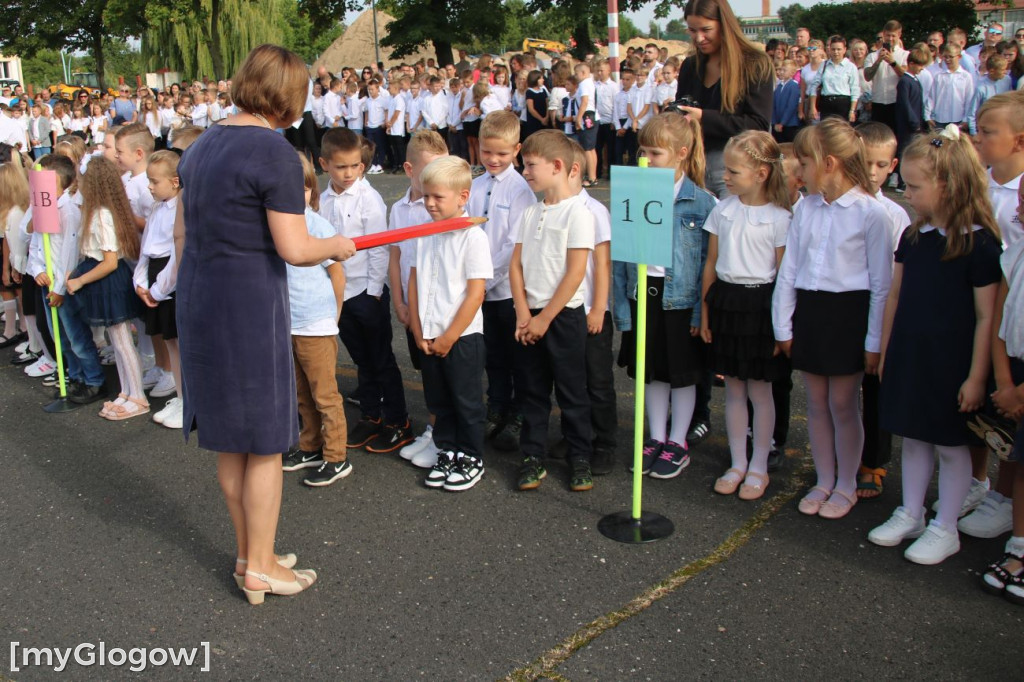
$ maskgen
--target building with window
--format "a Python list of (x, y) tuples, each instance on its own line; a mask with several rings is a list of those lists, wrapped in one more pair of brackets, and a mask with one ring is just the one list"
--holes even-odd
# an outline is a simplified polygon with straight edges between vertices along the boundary
[(4, 55), (0, 52), (0, 80), (16, 81), (19, 83), (24, 83), (20, 57), (14, 56)]

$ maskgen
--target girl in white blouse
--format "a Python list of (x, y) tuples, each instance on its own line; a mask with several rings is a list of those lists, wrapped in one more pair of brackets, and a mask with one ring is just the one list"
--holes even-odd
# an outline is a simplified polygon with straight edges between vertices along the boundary
[[(703, 277), (704, 313), (701, 317), (701, 336), (710, 346), (711, 369), (725, 375), (725, 418), (732, 463), (726, 473), (715, 482), (716, 493), (730, 495), (738, 489), (741, 500), (760, 499), (768, 485), (767, 463), (775, 420), (771, 383), (791, 371), (776, 349), (771, 317), (771, 302), (776, 274), (785, 249), (786, 238), (791, 219), (791, 204), (778, 144), (768, 132), (748, 130), (731, 139), (724, 151), (725, 173), (723, 178), (730, 195), (713, 209), (703, 227), (710, 235)], [(746, 436), (748, 425), (747, 399), (753, 404), (753, 456), (747, 464)]]
[(122, 392), (115, 401), (105, 403), (100, 416), (110, 420), (122, 420), (148, 413), (149, 405), (143, 390), (140, 360), (132, 341), (130, 321), (140, 315), (142, 305), (135, 292), (132, 280), (133, 272), (125, 260), (137, 260), (140, 253), (140, 238), (117, 166), (103, 157), (94, 157), (80, 181), (80, 191), (83, 199), (82, 220), (79, 242), (83, 259), (67, 282), (67, 293), (76, 296), (91, 326), (105, 326), (113, 348)]
[(863, 145), (848, 122), (832, 116), (816, 126), (802, 129), (793, 144), (808, 195), (795, 210), (773, 296), (773, 326), (779, 348), (791, 357), (793, 368), (802, 371), (806, 386), (809, 435), (818, 482), (798, 505), (801, 513), (835, 519), (845, 516), (856, 502), (856, 480), (865, 436), (859, 414), (859, 392), (863, 373), (877, 374), (885, 302), (892, 275), (892, 251), (886, 211), (871, 193)]

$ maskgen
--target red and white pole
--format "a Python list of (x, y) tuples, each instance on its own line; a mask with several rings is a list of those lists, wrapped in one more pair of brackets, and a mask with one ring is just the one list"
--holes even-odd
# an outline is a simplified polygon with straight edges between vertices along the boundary
[(614, 82), (618, 82), (620, 77), (619, 66), (620, 62), (619, 55), (619, 35), (618, 12), (618, 0), (607, 0), (608, 28), (608, 46), (609, 62), (611, 69), (611, 77)]

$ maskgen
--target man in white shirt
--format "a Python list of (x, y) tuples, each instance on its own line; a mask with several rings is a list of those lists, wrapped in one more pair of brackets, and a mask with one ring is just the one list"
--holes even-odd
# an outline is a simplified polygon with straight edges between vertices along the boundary
[(643, 65), (649, 70), (645, 85), (652, 85), (655, 81), (656, 73), (663, 67), (662, 63), (658, 61), (660, 51), (657, 45), (653, 43), (649, 43), (644, 47), (643, 58)]
[(976, 63), (983, 48), (994, 49), (999, 42), (1003, 40), (1003, 25), (997, 22), (990, 22), (983, 35), (983, 41), (968, 48), (964, 52), (970, 55)]
[(611, 66), (606, 58), (598, 63), (595, 83), (597, 112), (599, 123), (597, 146), (597, 150), (600, 172), (599, 177), (608, 178), (610, 159), (614, 151), (615, 134), (612, 122), (614, 116), (615, 98), (620, 89), (619, 84), (610, 79)]
[(872, 84), (872, 120), (884, 123), (895, 131), (895, 116), (896, 86), (899, 79), (904, 74), (909, 52), (903, 48), (901, 40), (902, 26), (897, 20), (890, 20), (884, 26), (882, 32), (882, 46), (878, 51), (871, 54), (865, 59), (864, 77)]

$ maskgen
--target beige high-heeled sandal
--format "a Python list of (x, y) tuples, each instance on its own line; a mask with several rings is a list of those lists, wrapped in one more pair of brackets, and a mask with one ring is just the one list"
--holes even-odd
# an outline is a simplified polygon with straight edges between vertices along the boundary
[(272, 578), (268, 575), (247, 570), (246, 575), (251, 576), (269, 585), (268, 589), (250, 589), (243, 586), (243, 590), (248, 600), (251, 605), (258, 605), (263, 603), (265, 597), (268, 593), (280, 596), (292, 596), (301, 592), (313, 585), (318, 577), (314, 570), (293, 570), (295, 581), (283, 581)]
[[(297, 563), (297, 555), (293, 553), (289, 553), (284, 555), (275, 555), (275, 559), (278, 564), (283, 567), (289, 569), (293, 568)], [(243, 589), (244, 585), (244, 574), (237, 574), (232, 569), (232, 573), (239, 589)], [(247, 565), (248, 559), (236, 558), (236, 564)]]

